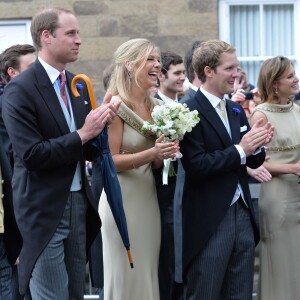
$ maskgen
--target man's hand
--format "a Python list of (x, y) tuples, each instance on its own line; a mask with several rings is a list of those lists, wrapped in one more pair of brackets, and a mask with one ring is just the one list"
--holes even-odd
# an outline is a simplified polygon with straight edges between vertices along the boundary
[(245, 134), (239, 144), (243, 149), (247, 157), (251, 155), (261, 146), (270, 142), (272, 138), (274, 130), (274, 128), (268, 121), (265, 125), (261, 125), (264, 123), (263, 119), (259, 119), (257, 122), (256, 121), (250, 131)]
[(121, 103), (121, 101), (113, 103), (110, 102), (112, 97), (111, 93), (106, 93), (102, 104), (98, 107), (90, 112), (87, 116), (84, 124), (82, 128), (77, 131), (81, 139), (83, 144), (100, 134), (106, 124), (110, 124), (113, 120), (117, 113), (117, 111)]

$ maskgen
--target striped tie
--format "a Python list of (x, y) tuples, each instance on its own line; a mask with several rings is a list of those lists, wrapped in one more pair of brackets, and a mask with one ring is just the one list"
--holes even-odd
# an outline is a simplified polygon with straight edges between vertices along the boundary
[(59, 76), (60, 80), (60, 94), (66, 106), (66, 107), (68, 111), (68, 101), (67, 99), (65, 85), (66, 87), (66, 78), (64, 73), (62, 71)]

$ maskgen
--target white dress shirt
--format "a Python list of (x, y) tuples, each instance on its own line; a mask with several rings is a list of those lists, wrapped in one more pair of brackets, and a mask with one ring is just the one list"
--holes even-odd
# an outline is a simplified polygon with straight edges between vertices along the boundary
[(158, 90), (157, 93), (159, 96), (164, 102), (164, 103), (169, 104), (175, 102), (173, 101), (178, 102), (178, 97), (176, 93), (176, 98), (174, 99), (172, 99), (163, 94)]
[[(39, 60), (42, 65), (47, 73), (54, 88), (56, 92), (60, 105), (62, 109), (68, 125), (71, 133), (77, 130), (73, 114), (72, 107), (70, 99), (70, 97), (66, 84), (66, 94), (68, 102), (69, 112), (61, 96), (60, 91), (60, 81), (59, 79), (60, 71), (59, 71), (48, 64), (39, 57), (38, 58)], [(81, 177), (81, 171), (80, 162), (78, 162), (77, 165), (73, 180), (70, 189), (70, 191), (76, 191), (81, 190), (82, 186)]]
[[(201, 85), (200, 90), (206, 97), (212, 105), (218, 114), (228, 132), (231, 138), (231, 130), (229, 124), (224, 120), (220, 114), (220, 106), (219, 104), (222, 99), (219, 98), (212, 94), (208, 92), (207, 92)], [(244, 195), (240, 184), (239, 182), (236, 191), (232, 200), (231, 205), (235, 203), (238, 199), (241, 196), (243, 200), (244, 200)], [(240, 145), (234, 145), (239, 153), (241, 160), (241, 165), (247, 164), (246, 163), (246, 155), (243, 149)], [(247, 207), (246, 202), (244, 201), (245, 203)], [(226, 102), (225, 100), (225, 104), (226, 106)], [(228, 121), (228, 116), (227, 119)]]

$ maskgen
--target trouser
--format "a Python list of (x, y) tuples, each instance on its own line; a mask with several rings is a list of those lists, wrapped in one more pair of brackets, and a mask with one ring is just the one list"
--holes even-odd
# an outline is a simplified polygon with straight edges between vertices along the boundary
[(191, 263), (187, 273), (186, 280), (184, 283), (184, 300), (248, 300), (252, 299), (254, 264), (254, 252), (255, 246), (253, 229), (249, 212), (241, 198), (236, 203), (229, 208), (219, 226), (203, 250)]
[(82, 300), (84, 295), (86, 262), (86, 228), (85, 224), (87, 205), (87, 199), (83, 192), (71, 192), (68, 199), (63, 216), (52, 238), (37, 260), (33, 270), (29, 285), (31, 294), (33, 300), (39, 300), (43, 299), (52, 300), (54, 299), (59, 300)]
[(12, 272), (11, 267), (9, 263), (7, 258), (6, 253), (3, 234), (0, 234), (0, 299), (4, 299), (8, 300), (11, 299), (11, 293), (10, 288)]

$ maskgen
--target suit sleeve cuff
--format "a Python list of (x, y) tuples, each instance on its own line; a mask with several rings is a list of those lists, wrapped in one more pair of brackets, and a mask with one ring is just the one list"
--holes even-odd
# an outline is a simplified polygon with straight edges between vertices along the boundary
[(243, 149), (240, 145), (234, 145), (239, 153), (241, 161), (241, 165), (245, 165), (246, 163), (246, 155)]
[(76, 131), (81, 141), (81, 142), (83, 146), (83, 141), (80, 135), (76, 129)]

